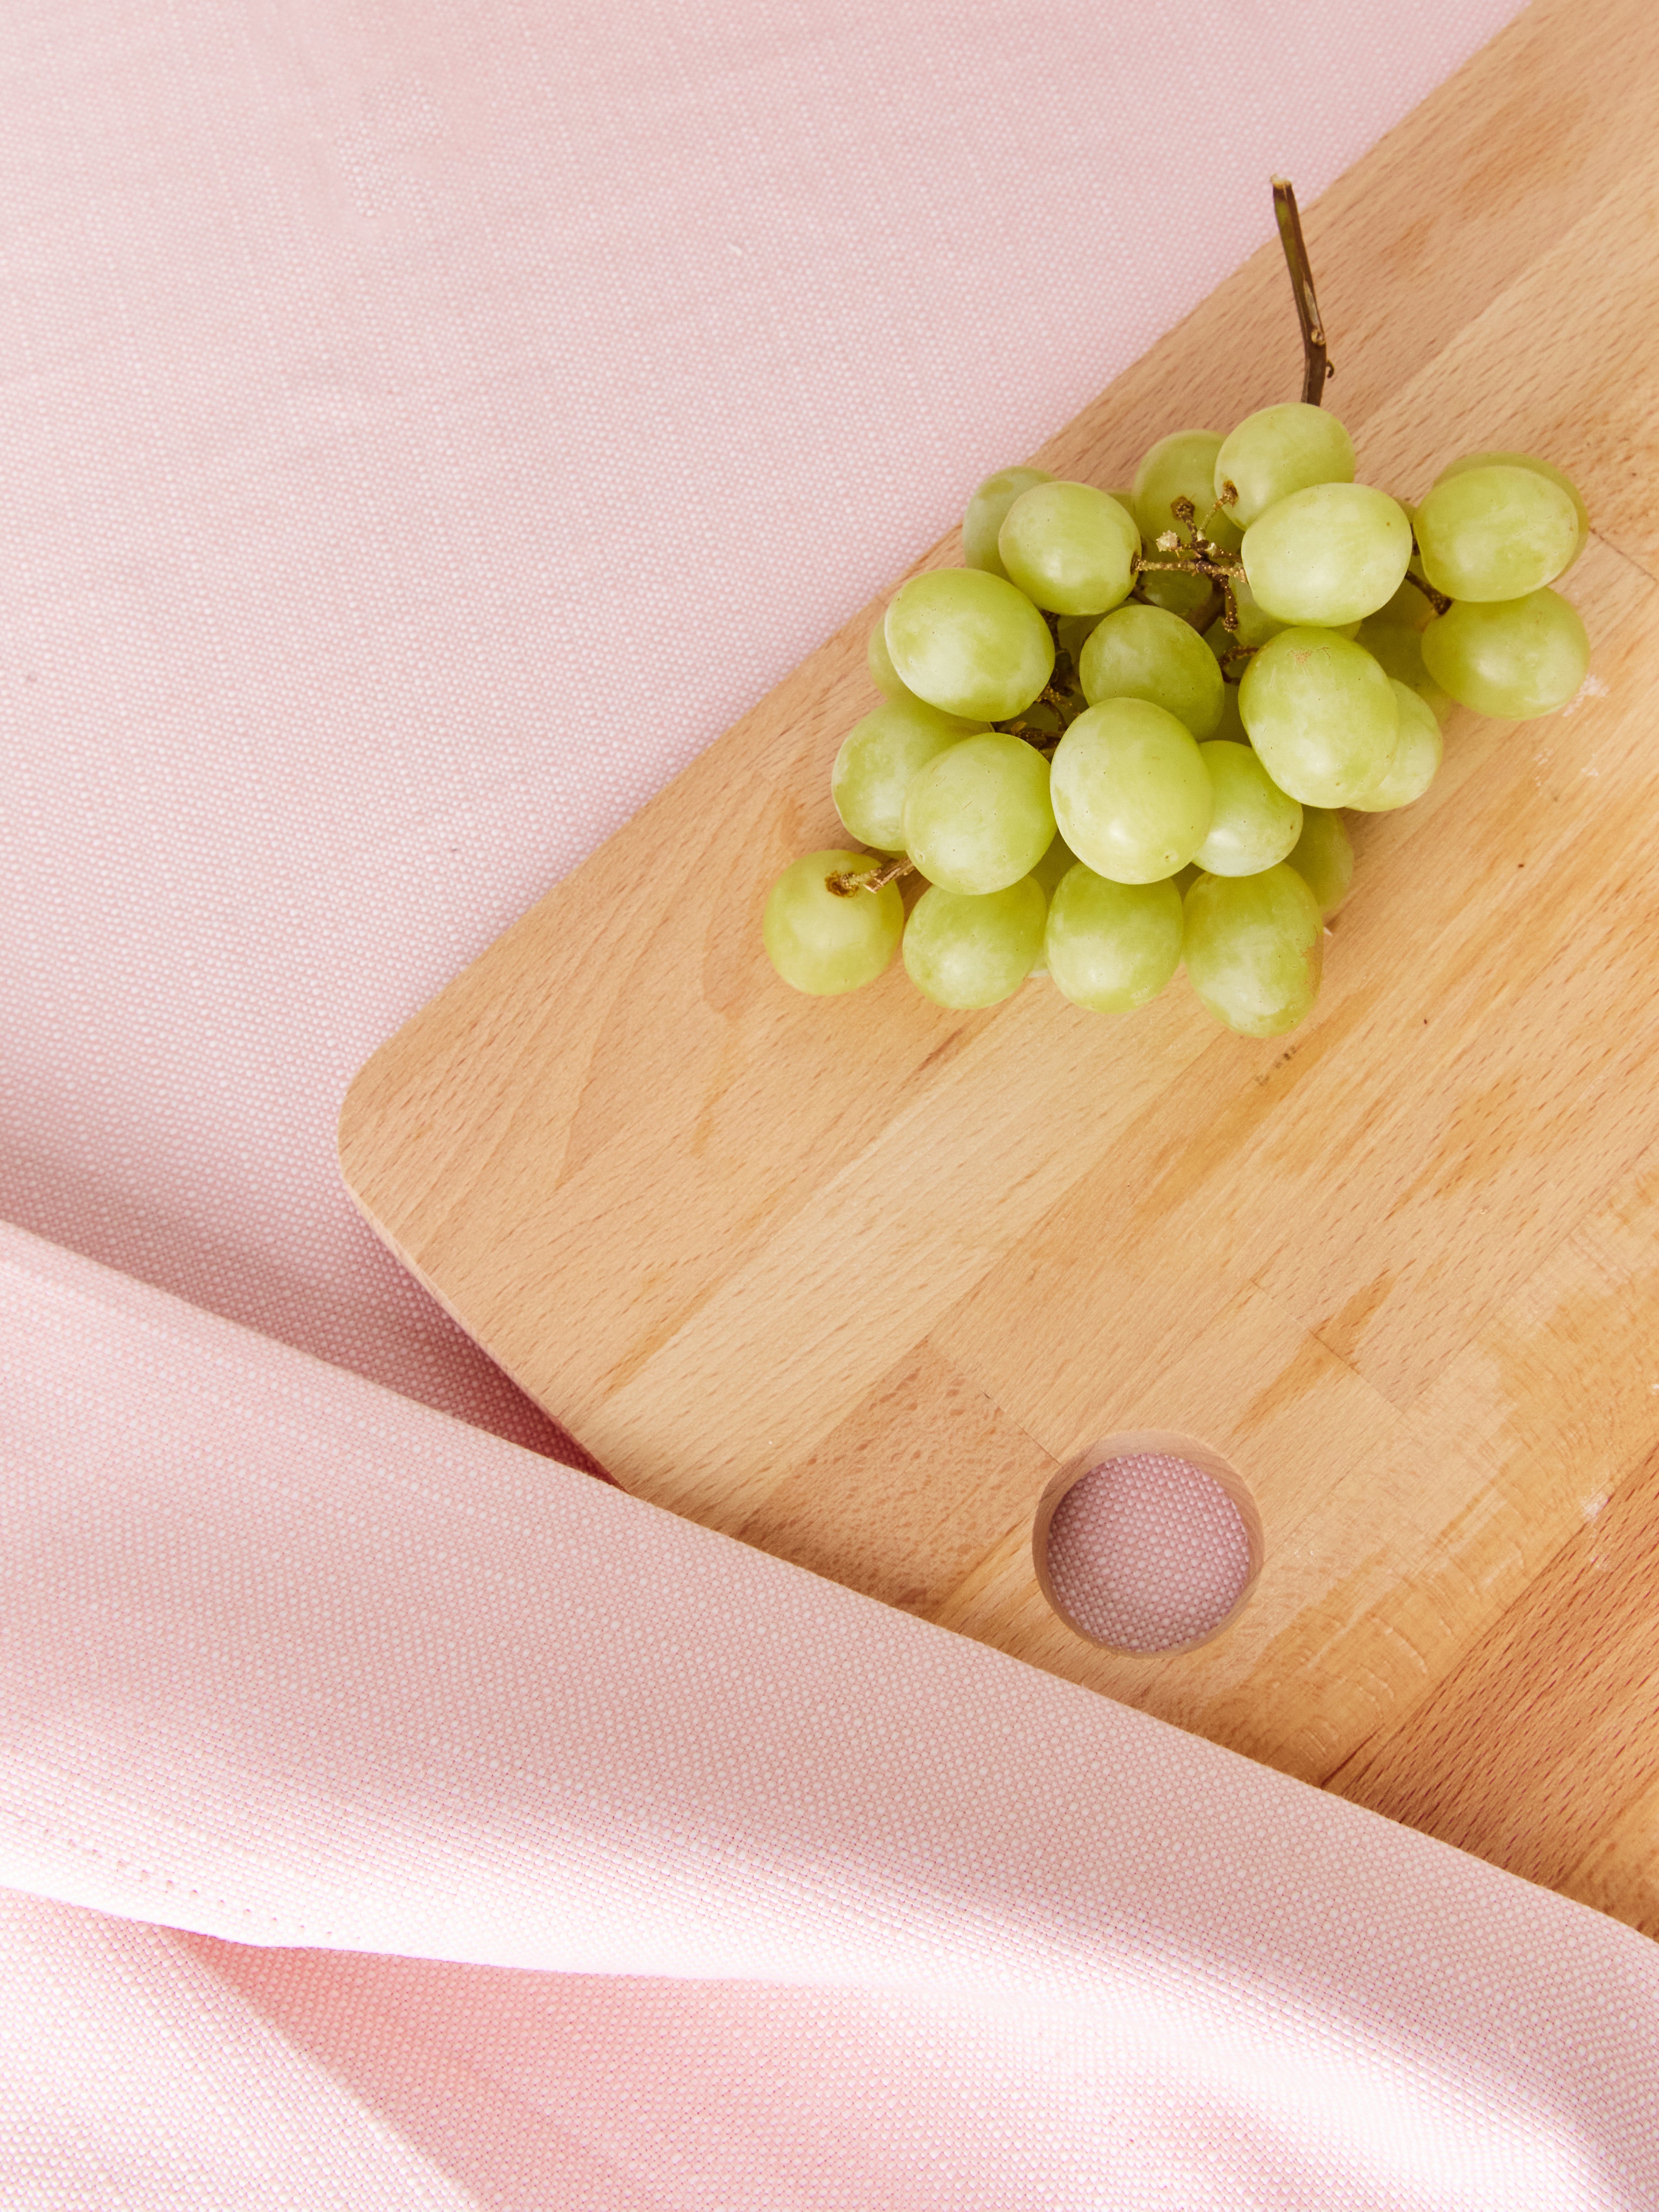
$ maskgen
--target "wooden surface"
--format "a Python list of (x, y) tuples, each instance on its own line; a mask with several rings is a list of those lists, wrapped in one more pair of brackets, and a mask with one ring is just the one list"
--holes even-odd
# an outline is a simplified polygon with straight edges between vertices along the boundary
[[(1514, 447), (1553, 456), (1584, 488), (1596, 535), (1567, 584), (1592, 633), (1594, 683), (1564, 714), (1521, 727), (1457, 719), (1435, 790), (1402, 815), (1358, 818), (1358, 888), (1335, 925), (1316, 1015), (1290, 1039), (1254, 1043), (1218, 1030), (1180, 984), (1133, 1018), (1091, 1018), (1038, 984), (1000, 1009), (963, 1018), (923, 1002), (899, 970), (848, 1000), (808, 1002), (775, 981), (759, 948), (765, 890), (789, 857), (841, 839), (826, 788), (842, 733), (871, 703), (860, 614), (379, 1052), (354, 1083), (341, 1125), (346, 1179), (382, 1235), (483, 1345), (629, 1489), (1419, 1826), (1659, 1934), (1659, 49), (1648, 0), (1541, 0), (1315, 206), (1307, 228), (1360, 476), (1413, 498), (1462, 450)], [(1218, 1641), (1181, 1656), (1135, 1658), (1095, 1650), (1056, 1621), (1033, 1579), (1030, 1519), (1055, 1467), (1093, 1436), (1144, 1427), (1206, 1437), (1249, 1480), (1265, 1527), (1266, 1563), (1251, 1601)], [(1298, 388), (1297, 330), (1277, 246), (1268, 246), (1036, 457), (1054, 471), (1114, 484), (1158, 434), (1191, 423), (1218, 428)], [(917, 565), (957, 561), (954, 536)]]

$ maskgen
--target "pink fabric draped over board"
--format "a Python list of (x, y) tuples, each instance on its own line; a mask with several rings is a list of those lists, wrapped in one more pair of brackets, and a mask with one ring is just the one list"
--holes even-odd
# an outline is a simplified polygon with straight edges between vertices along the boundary
[(18, 0), (0, 15), (0, 283), (4, 306), (0, 698), (0, 2202), (56, 2212), (412, 2207), (745, 2212), (1599, 2207), (1659, 2204), (1659, 1962), (1630, 1930), (1229, 1753), (656, 1511), (559, 1463), (572, 1448), (429, 1304), (353, 1215), (331, 1158), (337, 1101), (373, 1046), (950, 521), (978, 475), (1028, 451), (1262, 240), (1264, 176), (1287, 168), (1310, 198), (1515, 12), (1514, 0), (1191, 0), (597, 5), (565, 0)]

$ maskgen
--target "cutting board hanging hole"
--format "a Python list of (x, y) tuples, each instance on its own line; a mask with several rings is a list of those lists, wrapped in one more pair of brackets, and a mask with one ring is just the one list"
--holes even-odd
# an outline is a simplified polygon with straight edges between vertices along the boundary
[(1247, 1485), (1227, 1461), (1195, 1438), (1172, 1432), (1137, 1431), (1106, 1437), (1066, 1462), (1045, 1489), (1033, 1524), (1033, 1565), (1044, 1596), (1065, 1624), (1091, 1644), (1126, 1653), (1178, 1653), (1207, 1644), (1231, 1624), (1248, 1601), (1262, 1569), (1264, 1546), (1261, 1520)]

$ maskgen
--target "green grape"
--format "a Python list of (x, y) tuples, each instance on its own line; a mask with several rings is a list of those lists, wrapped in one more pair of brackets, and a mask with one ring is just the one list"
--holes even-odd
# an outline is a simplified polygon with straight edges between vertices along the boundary
[(963, 738), (971, 727), (917, 699), (888, 700), (856, 723), (840, 749), (831, 773), (831, 796), (840, 817), (851, 836), (883, 852), (896, 853), (904, 850), (903, 805), (910, 778), (938, 754)]
[(1078, 863), (1076, 856), (1061, 836), (1056, 834), (1042, 858), (1030, 872), (1047, 899), (1052, 900), (1056, 887), (1066, 873)]
[(1199, 868), (1212, 874), (1231, 877), (1255, 874), (1285, 859), (1300, 837), (1304, 809), (1273, 783), (1255, 752), (1247, 744), (1217, 740), (1200, 746), (1200, 756), (1211, 777), (1213, 793), (1211, 827), (1195, 857)]
[(1158, 441), (1143, 458), (1133, 483), (1134, 514), (1149, 559), (1159, 536), (1176, 529), (1184, 544), (1191, 542), (1192, 526), (1176, 522), (1172, 504), (1178, 497), (1190, 500), (1195, 511), (1195, 523), (1208, 538), (1231, 553), (1238, 550), (1240, 528), (1224, 510), (1215, 513), (1214, 465), (1223, 441), (1218, 434), (1203, 429), (1176, 432)]
[(1165, 880), (1171, 884), (1183, 900), (1187, 890), (1205, 872), (1194, 862), (1188, 864), (1174, 876)]
[(1108, 1013), (1127, 1012), (1154, 998), (1170, 980), (1180, 961), (1182, 930), (1182, 901), (1172, 879), (1133, 884), (1106, 879), (1079, 863), (1065, 875), (1050, 902), (1045, 944), (1045, 962), (1056, 986), (1067, 999), (1092, 1011)]
[(1228, 510), (1240, 528), (1248, 527), (1271, 506), (1292, 492), (1323, 483), (1353, 482), (1356, 465), (1353, 446), (1344, 425), (1322, 408), (1304, 402), (1267, 406), (1246, 417), (1222, 443), (1214, 466), (1213, 495), (1218, 500), (1229, 481), (1237, 493)]
[(1004, 519), (998, 543), (1006, 575), (1038, 606), (1064, 616), (1098, 615), (1121, 604), (1131, 592), (1140, 539), (1133, 515), (1105, 493), (1082, 483), (1056, 482), (1033, 487), (1013, 502)]
[(790, 864), (774, 883), (764, 913), (763, 933), (766, 951), (779, 976), (799, 991), (812, 995), (833, 995), (858, 988), (877, 978), (888, 967), (904, 927), (903, 904), (896, 883), (874, 892), (861, 890), (842, 896), (829, 890), (826, 879), (833, 872), (868, 871), (873, 864), (870, 854), (842, 849), (816, 851)]
[(995, 893), (968, 896), (933, 886), (924, 891), (911, 913), (903, 933), (902, 957), (912, 981), (922, 994), (941, 1006), (962, 1011), (988, 1006), (1011, 996), (1025, 979), (1042, 951), (1047, 910), (1045, 896), (1035, 879), (1028, 875)]
[(1035, 748), (1005, 732), (966, 737), (939, 753), (912, 778), (904, 804), (905, 844), (909, 855), (928, 882), (957, 893), (981, 896), (1003, 890), (1029, 873), (1043, 858), (1055, 833), (1048, 765)]
[(1429, 674), (1422, 656), (1422, 631), (1433, 616), (1433, 609), (1417, 585), (1408, 580), (1386, 606), (1358, 626), (1358, 641), (1376, 658), (1390, 678), (1409, 687), (1426, 701), (1438, 720), (1443, 722), (1455, 703)]
[(1439, 722), (1431, 706), (1416, 692), (1396, 680), (1392, 684), (1400, 717), (1400, 734), (1395, 755), (1379, 781), (1348, 803), (1358, 811), (1373, 812), (1392, 811), (1413, 802), (1425, 793), (1441, 765), (1443, 750)]
[(1287, 625), (1263, 611), (1245, 579), (1240, 577), (1234, 583), (1236, 629), (1228, 631), (1223, 614), (1205, 631), (1206, 641), (1218, 661), (1235, 649), (1255, 650)]
[(1345, 806), (1379, 780), (1392, 757), (1399, 734), (1399, 713), (1389, 680), (1372, 656), (1357, 643), (1321, 629), (1295, 626), (1282, 632), (1256, 653), (1241, 681), (1239, 704), (1248, 736), (1274, 783), (1305, 806)]
[[(1200, 574), (1180, 570), (1142, 568), (1136, 577), (1137, 592), (1146, 602), (1192, 623), (1213, 601), (1216, 588), (1210, 579)], [(1168, 557), (1150, 548), (1146, 557), (1153, 561)]]
[(1316, 897), (1300, 875), (1283, 863), (1255, 875), (1229, 878), (1202, 874), (1185, 896), (1182, 952), (1188, 980), (1210, 1013), (1234, 1030), (1255, 1037), (1275, 1036), (1295, 1027), (1310, 1010), (1317, 994), (1322, 964), (1323, 927)]
[(1570, 495), (1558, 484), (1532, 469), (1498, 464), (1443, 477), (1419, 508), (1415, 532), (1425, 574), (1434, 588), (1459, 601), (1485, 603), (1514, 600), (1548, 584), (1571, 563), (1578, 549), (1578, 515)]
[(1213, 735), (1217, 740), (1248, 744), (1249, 740), (1243, 721), (1238, 705), (1238, 685), (1235, 683), (1224, 683), (1224, 700), (1222, 714)]
[(1004, 519), (1015, 501), (1029, 489), (1053, 480), (1048, 472), (1025, 465), (1000, 470), (981, 481), (969, 499), (963, 525), (963, 556), (965, 566), (1005, 578), (1007, 574), (998, 550), (998, 539)]
[(884, 700), (910, 700), (915, 696), (902, 682), (892, 663), (886, 644), (884, 613), (870, 632), (866, 651), (866, 664), (872, 678)]
[(1573, 501), (1578, 520), (1577, 554), (1582, 552), (1590, 533), (1590, 521), (1585, 502), (1573, 481), (1553, 463), (1528, 454), (1503, 451), (1491, 451), (1463, 456), (1442, 471), (1437, 483), (1474, 469), (1493, 465), (1511, 465), (1532, 470), (1560, 487)]
[(1330, 628), (1364, 619), (1389, 601), (1404, 579), (1412, 553), (1412, 528), (1400, 504), (1374, 488), (1352, 483), (1323, 483), (1291, 493), (1267, 510), (1246, 532), (1241, 556), (1252, 589), (1263, 611), (1287, 623)]
[(1056, 624), (1056, 641), (1059, 650), (1069, 656), (1073, 670), (1077, 668), (1084, 644), (1100, 618), (1097, 616), (1083, 617), (1062, 617)]
[(1526, 720), (1548, 714), (1575, 696), (1589, 665), (1589, 641), (1582, 621), (1570, 603), (1547, 587), (1509, 602), (1458, 603), (1423, 632), (1422, 653), (1429, 674), (1454, 700), (1480, 714), (1503, 720)]
[(885, 612), (885, 638), (894, 666), (902, 681), (920, 698), (947, 713), (993, 723), (1011, 718), (1035, 701), (1048, 682), (1054, 662), (1054, 642), (1042, 614), (1005, 578), (970, 569), (939, 569), (914, 577), (902, 585)]
[(1224, 685), (1218, 665), (1197, 631), (1175, 616), (1156, 607), (1133, 605), (1121, 607), (1098, 622), (1084, 648), (1077, 672), (1084, 696), (1091, 706), (1110, 698), (1135, 697), (1162, 706), (1179, 719), (1196, 738), (1207, 737), (1217, 726), (1222, 712)]
[(1053, 757), (1052, 799), (1060, 834), (1083, 862), (1098, 874), (1118, 883), (1146, 884), (1169, 877), (1194, 857), (1209, 828), (1212, 802), (1210, 778), (1187, 726), (1165, 708), (1141, 699), (1119, 697), (1090, 708), (1073, 722)]
[(1304, 810), (1302, 835), (1285, 863), (1307, 884), (1324, 918), (1329, 919), (1345, 902), (1351, 889), (1354, 869), (1352, 846), (1340, 811), (1306, 806)]

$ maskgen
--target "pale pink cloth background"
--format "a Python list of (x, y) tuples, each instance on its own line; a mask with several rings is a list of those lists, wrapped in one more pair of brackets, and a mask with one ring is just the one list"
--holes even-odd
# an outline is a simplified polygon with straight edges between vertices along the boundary
[(1188, 1738), (659, 1514), (445, 1414), (556, 1453), (561, 1440), (383, 1255), (337, 1187), (331, 1129), (349, 1073), (389, 1030), (935, 533), (981, 472), (1030, 448), (1264, 236), (1263, 178), (1287, 167), (1310, 198), (1513, 12), (1512, 0), (1260, 3), (536, 6), (504, 0), (21, 0), (0, 15), (0, 285), (5, 306), (0, 786), (0, 1212), (39, 1234), (6, 1239), (0, 1790), (11, 1893), (0, 2018), (0, 2196), (27, 2206), (939, 2207), (1652, 2206), (1658, 1984), (1651, 1946), (1592, 1915)]

